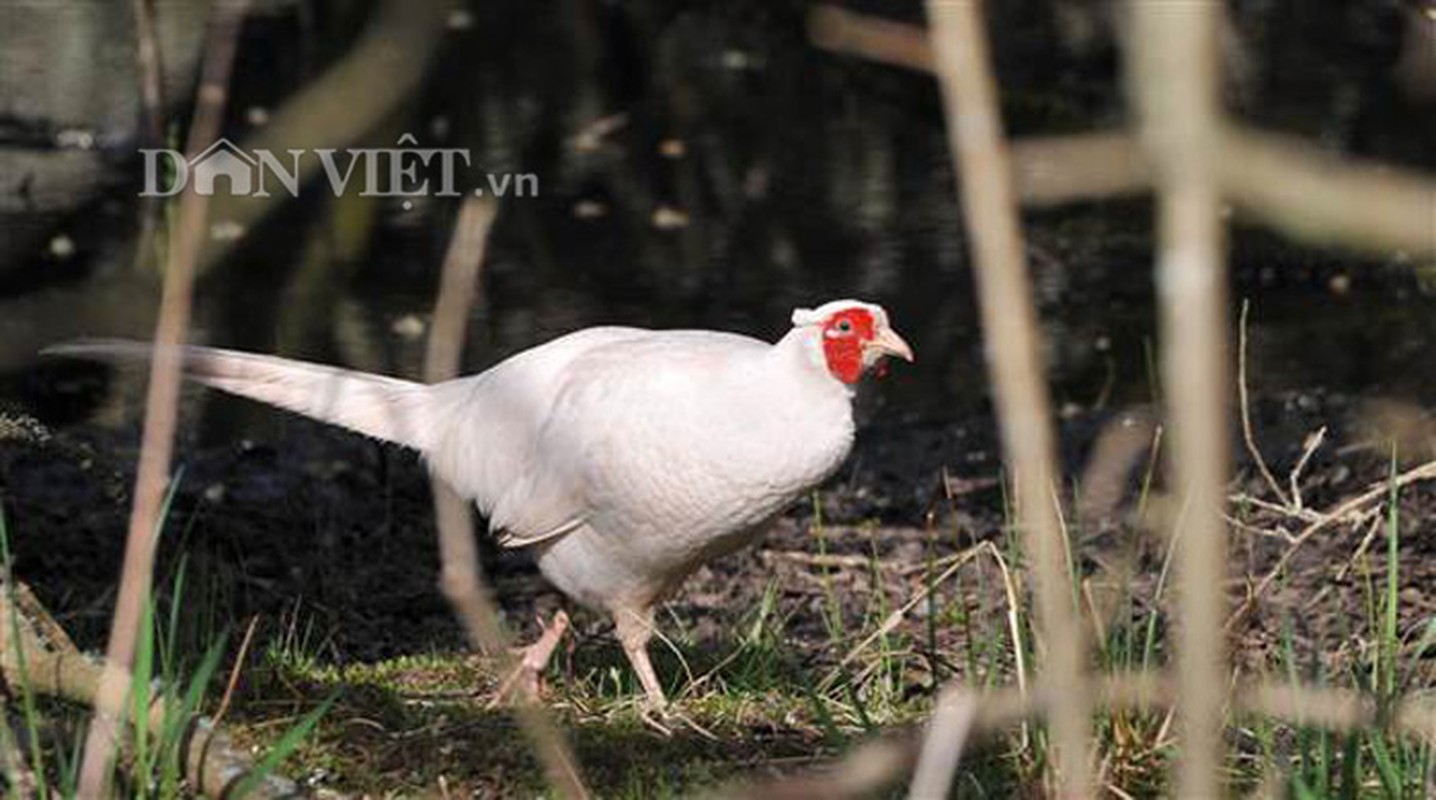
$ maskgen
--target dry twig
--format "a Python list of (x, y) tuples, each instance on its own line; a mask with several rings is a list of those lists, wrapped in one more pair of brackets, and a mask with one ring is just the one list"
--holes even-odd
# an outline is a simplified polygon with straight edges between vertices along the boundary
[[(896, 629), (911, 610), (917, 606), (961, 568), (978, 555), (985, 552), (992, 555), (1006, 576), (1007, 568), (1000, 552), (992, 542), (981, 542), (956, 555), (949, 566), (934, 579), (924, 582), (923, 587), (901, 606), (889, 614), (878, 627), (849, 650), (819, 686), (824, 687), (830, 686), (841, 677), (843, 668), (864, 652), (876, 642)], [(1009, 612), (1014, 615), (1020, 613), (1015, 592), (1008, 579)], [(1019, 668), (1021, 665), (1021, 656), (1019, 655)]]
[[(159, 45), (155, 22), (154, 0), (130, 0), (134, 19), (136, 46), (136, 63), (139, 79), (142, 115), (140, 129), (142, 146), (150, 148), (162, 148), (165, 144), (164, 97), (163, 84), (164, 75), (162, 54)], [(149, 258), (153, 250), (153, 243), (161, 222), (164, 200), (160, 198), (146, 198), (141, 207), (141, 229), (137, 242), (137, 263)]]
[[(195, 191), (192, 184), (181, 196), (178, 218), (168, 253), (160, 312), (154, 337), (155, 353), (151, 366), (143, 435), (119, 591), (107, 649), (105, 665), (95, 700), (95, 711), (86, 739), (77, 792), (81, 798), (100, 798), (104, 793), (120, 731), (119, 723), (131, 681), (130, 674), (143, 607), (149, 596), (155, 547), (176, 426), (181, 366), (179, 346), (185, 338), (190, 316), (193, 269), (204, 245), (208, 197)], [(187, 150), (192, 159), (219, 137), (233, 58), (244, 9), (244, 0), (225, 0), (215, 5)]]
[[(62, 629), (22, 583), (15, 583), (13, 592), (0, 581), (0, 678), (7, 684), (25, 687), (26, 691), (92, 706), (97, 702), (104, 669), (98, 661), (73, 648), (67, 636), (54, 634)], [(214, 721), (196, 717), (185, 722), (186, 730), (178, 745), (186, 782), (207, 796), (221, 799), (248, 776), (254, 765), (246, 749), (236, 745)], [(302, 796), (295, 782), (270, 773), (246, 796), (266, 800)], [(148, 725), (158, 728), (184, 711), (166, 704), (164, 693), (156, 693), (147, 717)]]
[(1014, 474), (1018, 513), (1035, 580), (1037, 628), (1048, 652), (1039, 682), (1063, 699), (1053, 709), (1052, 725), (1058, 752), (1058, 794), (1089, 797), (1092, 793), (1087, 749), (1090, 709), (1079, 687), (1086, 668), (1082, 640), (1072, 604), (1061, 524), (1051, 493), (1058, 478), (1054, 439), (1039, 332), (1026, 269), (1010, 160), (1004, 140), (981, 11), (977, 3), (929, 0), (928, 13), (936, 69), (943, 98), (952, 160), (961, 182), (966, 229), (972, 240), (983, 327), (1004, 448)]
[(165, 138), (164, 123), (163, 61), (155, 25), (154, 0), (132, 0), (131, 7), (134, 17), (136, 45), (136, 65), (138, 69), (143, 123), (141, 127), (142, 139), (148, 147), (157, 148), (163, 146)]
[[(1353, 498), (1344, 501), (1330, 511), (1321, 514), (1293, 538), (1289, 547), (1226, 621), (1224, 630), (1230, 632), (1283, 572), (1301, 547), (1314, 536), (1332, 525), (1351, 519), (1369, 506), (1387, 497), (1391, 488), (1391, 484), (1383, 483)], [(1436, 478), (1436, 461), (1420, 465), (1397, 476), (1392, 482), (1398, 489), (1415, 482)]]
[(1431, 177), (1386, 165), (1330, 155), (1297, 141), (1234, 126), (1222, 131), (1219, 145), (1222, 157), (1213, 164), (1225, 194), (1235, 202), (1287, 232), (1313, 241), (1382, 251), (1399, 250), (1416, 257), (1436, 255), (1436, 183)]
[(1011, 145), (1014, 175), (1018, 193), (1024, 205), (1040, 207), (1112, 196), (1145, 193), (1151, 186), (1150, 169), (1143, 153), (1129, 133), (1110, 132), (1059, 136), (1032, 137), (1014, 140)]
[(961, 686), (949, 686), (940, 696), (929, 720), (927, 732), (923, 739), (908, 796), (909, 800), (938, 800), (947, 796), (960, 759), (975, 722), (978, 708), (977, 698)]
[(880, 737), (858, 747), (837, 762), (801, 775), (764, 781), (743, 780), (708, 795), (709, 800), (750, 800), (755, 797), (770, 800), (838, 800), (868, 797), (893, 784), (899, 776), (912, 769), (915, 761), (917, 744), (908, 733)]
[[(1280, 682), (1268, 681), (1237, 685), (1231, 696), (1237, 713), (1278, 718), (1293, 725), (1342, 730), (1377, 726), (1400, 736), (1416, 737), (1436, 746), (1436, 699), (1410, 698), (1384, 710), (1370, 696), (1349, 690), (1323, 688)], [(891, 784), (913, 766), (922, 743), (903, 730), (856, 749), (846, 758), (811, 773), (768, 783), (758, 793), (750, 783), (717, 797), (754, 797), (817, 798), (865, 796)], [(1177, 692), (1170, 681), (1156, 672), (1146, 671), (1094, 677), (1078, 689), (1092, 697), (1093, 707), (1113, 712), (1154, 712), (1173, 706)], [(1062, 699), (1051, 695), (1051, 687), (1030, 695), (1010, 687), (967, 694), (973, 709), (967, 737), (989, 734), (1050, 712), (1052, 705)]]
[[(491, 200), (471, 198), (463, 205), (444, 265), (425, 362), (425, 379), (432, 383), (450, 379), (458, 373), (469, 312), (474, 303), (488, 239), (497, 208)], [(446, 484), (436, 479), (432, 482), (442, 563), (441, 587), (474, 644), (500, 661), (506, 671), (512, 668), (508, 639), (499, 622), (482, 575), (477, 570), (478, 557), (468, 505)], [(521, 697), (515, 709), (520, 725), (535, 747), (550, 784), (567, 799), (588, 797), (575, 759), (564, 738), (546, 712), (526, 697)]]
[(835, 6), (818, 6), (809, 14), (808, 29), (810, 40), (819, 48), (855, 56), (876, 62), (922, 72), (933, 72), (933, 56), (927, 33), (920, 27), (889, 21), (878, 17), (855, 13)]
[(1255, 440), (1251, 419), (1247, 375), (1247, 360), (1249, 301), (1244, 300), (1241, 307), (1239, 323), (1238, 364), (1238, 384), (1239, 406), (1244, 442), (1249, 454), (1269, 488), (1283, 505), (1290, 505), (1292, 501), (1286, 494), (1270, 470)]
[(1163, 378), (1170, 409), (1174, 482), (1190, 503), (1178, 547), (1181, 622), (1178, 654), (1179, 704), (1177, 709), (1184, 749), (1178, 764), (1178, 793), (1187, 797), (1218, 797), (1226, 684), (1224, 678), (1225, 649), (1221, 629), (1227, 529), (1223, 521), (1224, 491), (1228, 468), (1224, 236), (1216, 168), (1220, 129), (1219, 5), (1205, 2), (1176, 4), (1132, 3), (1127, 77), (1140, 113), (1140, 138), (1150, 157), (1159, 197), (1159, 252), (1156, 276), (1163, 338)]
[[(1215, 133), (1222, 156), (1213, 166), (1224, 194), (1243, 207), (1290, 234), (1315, 241), (1383, 251), (1399, 250), (1415, 257), (1436, 254), (1436, 228), (1431, 221), (1436, 202), (1436, 183), (1430, 176), (1385, 164), (1359, 161), (1321, 151), (1309, 145), (1238, 126), (1222, 124)], [(1013, 141), (1014, 173), (1023, 203), (1044, 205), (1138, 192), (1151, 187), (1151, 168), (1140, 146), (1128, 135), (1112, 133)], [(818, 47), (916, 71), (933, 72), (933, 59), (918, 27), (826, 6), (815, 9), (809, 19), (809, 39)]]

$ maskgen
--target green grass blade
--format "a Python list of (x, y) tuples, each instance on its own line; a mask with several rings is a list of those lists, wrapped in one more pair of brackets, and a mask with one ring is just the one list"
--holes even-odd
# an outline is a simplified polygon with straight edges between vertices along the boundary
[(9, 545), (8, 530), (3, 508), (0, 508), (0, 573), (3, 573), (4, 585), (9, 605), (10, 638), (15, 644), (15, 659), (19, 674), (21, 705), (30, 746), (31, 769), (37, 780), (36, 790), (39, 800), (48, 800), (51, 790), (47, 783), (43, 752), (41, 745), (39, 713), (31, 686), (25, 652), (20, 635), (20, 626), (18, 606), (15, 600), (13, 575), (11, 571), (12, 561)]
[(1386, 531), (1387, 545), (1387, 570), (1380, 647), (1383, 664), (1380, 690), (1384, 697), (1391, 698), (1397, 691), (1397, 665), (1400, 643), (1398, 630), (1399, 618), (1399, 487), (1396, 479), (1397, 471), (1396, 453), (1393, 446), (1389, 480), (1389, 495)]
[(317, 707), (307, 714), (281, 737), (249, 774), (237, 785), (231, 795), (236, 800), (243, 797), (256, 788), (265, 777), (275, 770), (282, 761), (295, 751), (301, 742), (307, 738), (337, 699), (339, 694), (337, 689)]
[(160, 783), (163, 796), (171, 796), (171, 792), (177, 791), (183, 774), (183, 754), (179, 751), (185, 732), (193, 720), (199, 713), (204, 696), (218, 669), (227, 645), (227, 635), (223, 635), (206, 652), (189, 681), (184, 695), (168, 707), (174, 710), (172, 719), (167, 715), (160, 746), (160, 751), (163, 764)]
[(1392, 800), (1399, 800), (1402, 796), (1402, 786), (1401, 773), (1382, 735), (1378, 733), (1374, 733), (1368, 736), (1368, 743), (1372, 758), (1382, 790), (1383, 796)]
[(160, 653), (161, 673), (165, 678), (168, 685), (178, 674), (180, 667), (178, 660), (178, 633), (180, 626), (179, 612), (183, 604), (185, 585), (185, 579), (188, 556), (182, 554), (173, 580), (169, 600), (169, 607), (168, 625), (164, 639), (164, 645)]

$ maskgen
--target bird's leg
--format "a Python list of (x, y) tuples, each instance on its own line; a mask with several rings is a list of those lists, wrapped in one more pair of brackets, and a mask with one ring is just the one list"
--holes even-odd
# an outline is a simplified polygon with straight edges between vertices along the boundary
[(540, 618), (541, 634), (537, 640), (520, 650), (520, 655), (512, 670), (502, 683), (489, 706), (493, 707), (511, 698), (517, 693), (521, 693), (529, 699), (534, 700), (538, 698), (540, 677), (558, 644), (569, 626), (570, 620), (566, 612), (560, 608), (547, 623)]
[(662, 709), (667, 705), (665, 696), (649, 657), (647, 646), (653, 634), (653, 614), (651, 608), (642, 609), (623, 608), (614, 611), (616, 635), (645, 691), (649, 705), (656, 709)]

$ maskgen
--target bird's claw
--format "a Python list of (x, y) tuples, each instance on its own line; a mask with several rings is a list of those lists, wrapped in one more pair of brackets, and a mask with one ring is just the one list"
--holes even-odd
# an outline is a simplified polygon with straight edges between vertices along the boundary
[(689, 715), (671, 705), (657, 707), (649, 703), (641, 703), (639, 713), (640, 719), (649, 727), (665, 737), (671, 737), (679, 730), (689, 730), (708, 740), (716, 742), (721, 741), (715, 734), (700, 724)]
[(675, 718), (670, 709), (666, 706), (658, 707), (646, 702), (641, 702), (639, 709), (640, 720), (646, 725), (665, 737), (672, 737), (674, 728), (669, 725)]
[(541, 697), (544, 687), (541, 672), (521, 656), (486, 705), (487, 710), (493, 710), (502, 706), (518, 702), (537, 702)]
[(537, 640), (529, 646), (515, 650), (516, 659), (513, 667), (487, 705), (490, 710), (516, 700), (520, 702), (538, 702), (543, 688), (542, 674), (557, 645), (568, 628), (570, 621), (566, 613), (560, 609), (547, 623), (540, 616), (539, 623), (543, 632)]

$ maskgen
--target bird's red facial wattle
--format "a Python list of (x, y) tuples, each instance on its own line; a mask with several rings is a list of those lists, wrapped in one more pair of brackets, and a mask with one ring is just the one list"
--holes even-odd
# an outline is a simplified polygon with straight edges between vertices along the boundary
[(821, 323), (823, 351), (830, 374), (846, 384), (856, 383), (868, 369), (875, 368), (884, 375), (883, 360), (884, 356), (896, 356), (908, 361), (913, 361), (913, 354), (907, 343), (869, 310), (857, 306), (835, 312)]
[(876, 325), (872, 314), (863, 308), (852, 308), (835, 313), (822, 323), (822, 331), (824, 355), (830, 372), (841, 381), (851, 384), (858, 381), (864, 370), (863, 346), (874, 338)]

